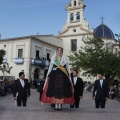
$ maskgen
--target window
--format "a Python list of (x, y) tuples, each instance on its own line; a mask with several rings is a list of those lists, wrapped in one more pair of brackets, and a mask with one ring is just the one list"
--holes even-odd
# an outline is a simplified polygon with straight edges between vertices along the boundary
[(47, 53), (47, 60), (50, 60), (50, 53)]
[(23, 56), (23, 49), (18, 49), (18, 58), (22, 58)]
[(78, 12), (77, 15), (77, 21), (80, 21), (80, 12)]
[(73, 13), (71, 13), (70, 17), (70, 21), (71, 23), (74, 19), (74, 17)]
[(76, 32), (76, 29), (73, 29), (73, 32)]
[(74, 1), (74, 6), (76, 6), (76, 1)]
[(36, 58), (40, 58), (39, 55), (39, 50), (36, 50)]
[(71, 42), (71, 51), (77, 51), (77, 39), (72, 39)]

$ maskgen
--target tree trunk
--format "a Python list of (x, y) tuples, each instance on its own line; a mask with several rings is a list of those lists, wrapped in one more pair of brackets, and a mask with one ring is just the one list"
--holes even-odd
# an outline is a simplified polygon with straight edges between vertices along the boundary
[(109, 85), (110, 83), (114, 78), (116, 75), (115, 73), (113, 76), (110, 76), (110, 74), (106, 74), (105, 77), (105, 78), (108, 82)]

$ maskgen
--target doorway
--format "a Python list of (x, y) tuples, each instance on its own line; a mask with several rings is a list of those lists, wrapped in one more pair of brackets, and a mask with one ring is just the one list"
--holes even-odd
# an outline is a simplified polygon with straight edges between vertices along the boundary
[(39, 75), (40, 71), (39, 68), (36, 68), (34, 71), (34, 80), (38, 80), (39, 79)]

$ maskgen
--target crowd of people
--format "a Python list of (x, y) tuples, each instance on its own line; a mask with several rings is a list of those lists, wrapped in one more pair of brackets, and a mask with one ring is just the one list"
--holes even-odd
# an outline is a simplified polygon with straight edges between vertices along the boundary
[(90, 81), (84, 81), (84, 90), (87, 91), (93, 91), (94, 83)]
[(4, 96), (8, 94), (12, 94), (13, 92), (13, 85), (14, 81), (12, 80), (8, 81), (10, 80), (5, 80), (7, 81), (2, 82), (4, 81), (0, 81), (0, 96)]
[(111, 99), (115, 99), (119, 101), (120, 103), (120, 82), (116, 80), (112, 80), (114, 81), (111, 81), (109, 88), (109, 98)]

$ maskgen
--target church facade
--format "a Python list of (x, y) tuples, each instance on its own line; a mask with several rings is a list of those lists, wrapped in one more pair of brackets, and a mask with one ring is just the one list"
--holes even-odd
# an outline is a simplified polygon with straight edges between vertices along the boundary
[[(104, 45), (110, 49), (114, 52), (117, 52), (119, 48), (119, 47), (113, 33), (111, 29), (104, 24), (103, 23), (94, 29), (89, 30), (89, 22), (85, 19), (84, 12), (86, 5), (85, 5), (83, 0), (71, 0), (71, 4), (70, 2), (66, 7), (67, 15), (67, 21), (63, 27), (61, 32), (59, 32), (58, 37), (63, 40), (63, 45), (64, 51), (66, 55), (70, 55), (72, 52), (77, 51), (79, 50), (81, 46), (84, 46), (84, 43), (82, 41), (83, 38), (87, 38), (87, 36), (91, 36), (92, 38), (93, 34), (95, 34), (99, 37), (104, 41)], [(90, 78), (83, 76), (82, 77), (83, 70), (80, 71), (80, 76), (86, 81), (92, 81), (96, 79), (97, 78), (92, 77)]]
[(89, 35), (93, 34), (93, 30), (89, 30), (89, 24), (85, 18), (84, 15), (84, 10), (86, 6), (85, 5), (83, 1), (81, 0), (72, 0), (71, 3), (69, 3), (66, 7), (66, 9), (68, 13), (67, 22), (63, 26), (62, 33), (61, 31), (58, 35), (59, 39), (60, 37), (63, 41), (63, 45), (65, 53), (66, 54), (67, 54), (68, 56), (69, 52), (73, 52), (78, 50), (80, 46), (82, 46), (83, 45), (82, 40), (83, 36), (86, 37)]

